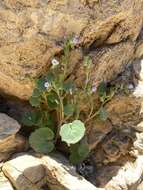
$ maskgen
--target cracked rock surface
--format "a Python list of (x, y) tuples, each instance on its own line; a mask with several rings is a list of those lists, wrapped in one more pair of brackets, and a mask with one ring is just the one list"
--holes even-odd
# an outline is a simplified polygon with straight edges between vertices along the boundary
[(101, 188), (97, 188), (89, 182), (87, 181), (76, 173), (74, 168), (73, 168), (68, 164), (67, 160), (60, 155), (58, 155), (57, 159), (54, 155), (54, 158), (47, 156), (38, 157), (27, 153), (27, 154), (16, 155), (13, 159), (7, 162), (2, 166), (2, 170), (5, 175), (17, 190), (44, 190), (44, 188), (48, 188), (48, 187), (52, 190), (102, 190)]
[(20, 129), (21, 127), (19, 123), (17, 121), (10, 117), (5, 114), (1, 113), (0, 114), (0, 162), (1, 162), (8, 159), (10, 156), (12, 154), (17, 151), (21, 151), (25, 149), (26, 148), (25, 143), (26, 145), (26, 140), (25, 140), (23, 136), (22, 138), (19, 134), (18, 136), (17, 133)]
[(77, 80), (80, 80), (82, 71), (81, 71), (80, 67), (84, 53), (83, 49), (86, 49), (88, 53), (93, 59), (94, 66), (93, 73), (93, 83), (102, 80), (108, 81), (117, 76), (124, 68), (126, 64), (135, 58), (142, 55), (141, 46), (142, 48), (142, 41), (140, 38), (140, 32), (142, 27), (143, 15), (143, 0), (133, 0), (115, 1), (111, 0), (107, 1), (83, 0), (27, 0), (29, 1), (21, 0), (4, 0), (0, 2), (0, 67), (0, 88), (3, 93), (13, 95), (22, 99), (28, 99), (32, 92), (33, 86), (30, 78), (40, 77), (49, 67), (51, 57), (55, 54), (59, 54), (62, 49), (65, 38), (72, 34), (79, 39), (75, 53), (78, 49), (82, 52), (80, 61), (75, 63), (72, 61), (73, 65), (70, 72), (74, 71)]

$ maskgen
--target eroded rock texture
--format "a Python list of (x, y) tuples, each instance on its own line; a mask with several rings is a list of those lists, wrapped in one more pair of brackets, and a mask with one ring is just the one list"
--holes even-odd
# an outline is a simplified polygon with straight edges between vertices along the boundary
[(103, 190), (101, 189), (96, 187), (82, 177), (78, 175), (75, 171), (74, 167), (71, 167), (68, 163), (66, 159), (60, 155), (57, 155), (57, 158), (53, 158), (48, 156), (41, 156), (41, 158), (39, 158), (33, 155), (27, 154), (20, 154), (22, 155), (18, 155), (13, 159), (7, 162), (3, 165), (2, 170), (3, 172), (17, 190), (46, 190), (44, 189), (58, 190)]
[(21, 126), (20, 125), (17, 121), (11, 118), (5, 114), (2, 114), (1, 112), (0, 117), (0, 164), (3, 161), (7, 160), (10, 156), (12, 154), (15, 152), (21, 151), (25, 150), (26, 146), (26, 141), (23, 136), (22, 138), (20, 135), (16, 135), (18, 131), (19, 131)]
[[(94, 64), (93, 77), (93, 81), (108, 80), (108, 81), (117, 75), (124, 67), (133, 58), (142, 54), (140, 48), (137, 53), (134, 53), (137, 46), (142, 47), (138, 37), (142, 27), (143, 11), (143, 0), (133, 0), (115, 1), (111, 0), (107, 1), (83, 0), (27, 0), (4, 0), (0, 2), (0, 57), (0, 88), (2, 92), (16, 96), (22, 99), (28, 99), (32, 91), (32, 83), (29, 77), (34, 78), (39, 76), (47, 70), (50, 63), (51, 56), (60, 52), (63, 46), (63, 41), (71, 34), (78, 38), (78, 44), (76, 49), (82, 50), (81, 56), (87, 52), (92, 56)], [(82, 72), (80, 68), (82, 57), (80, 61), (76, 62), (76, 70), (74, 73), (79, 80)], [(71, 72), (75, 69), (73, 65)], [(83, 49), (88, 51), (82, 51)]]
[(142, 168), (143, 142), (143, 90), (142, 67), (142, 60), (137, 60), (131, 64), (133, 65), (126, 67), (125, 72), (121, 73), (116, 79), (111, 82), (113, 84), (120, 85), (122, 84), (125, 88), (120, 89), (115, 96), (105, 106), (108, 112), (108, 120), (105, 122), (96, 123), (96, 125), (92, 127), (88, 137), (90, 146), (93, 150), (92, 158), (94, 163), (96, 167), (96, 173), (93, 177), (93, 184), (96, 180), (96, 186), (103, 187), (108, 190), (122, 190), (120, 189), (126, 190), (130, 189), (133, 190), (137, 190), (142, 188), (143, 171)]

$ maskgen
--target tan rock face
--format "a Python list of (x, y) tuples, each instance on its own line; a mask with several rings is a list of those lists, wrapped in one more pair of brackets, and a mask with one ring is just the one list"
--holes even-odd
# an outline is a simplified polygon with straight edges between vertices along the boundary
[[(143, 118), (143, 100), (140, 96), (140, 98), (136, 98), (135, 96), (131, 95), (116, 95), (106, 106), (106, 107), (108, 114), (109, 119), (111, 123), (112, 123), (111, 128), (108, 133), (104, 132), (104, 139), (102, 139), (97, 143), (99, 144), (95, 144), (95, 149), (93, 155), (93, 159), (96, 164), (102, 164), (104, 163), (105, 165), (109, 163), (115, 162), (121, 158), (123, 156), (128, 153), (132, 146), (132, 143), (136, 140), (135, 133), (134, 129), (135, 130), (142, 132), (143, 128), (142, 124)], [(90, 133), (89, 139), (94, 139), (93, 143), (95, 141), (97, 136), (98, 138), (98, 134), (94, 134), (93, 131), (94, 128), (91, 129), (91, 135)], [(137, 141), (135, 145), (141, 147), (142, 145), (141, 141)], [(108, 126), (106, 126), (106, 131), (108, 131)]]
[(99, 120), (101, 119), (96, 119), (96, 120), (93, 125), (93, 126), (90, 130), (89, 134), (88, 135), (88, 141), (90, 149), (94, 149), (97, 145), (98, 143), (102, 141), (102, 140), (112, 129), (112, 125), (108, 119), (106, 122)]
[(137, 97), (130, 95), (132, 96), (120, 96), (120, 95), (115, 97), (108, 103), (107, 108), (109, 115), (110, 120), (112, 121), (113, 125), (118, 126), (126, 126), (133, 127), (137, 125), (143, 118), (142, 109), (143, 109), (142, 104), (143, 106), (143, 99), (141, 98), (135, 98)]
[[(122, 158), (130, 151), (133, 144), (140, 149), (142, 149), (142, 133), (136, 136), (135, 131), (143, 132), (143, 84), (141, 80), (142, 67), (141, 66), (142, 61), (136, 61), (131, 67), (126, 68), (125, 72), (120, 75), (117, 79), (113, 81), (114, 85), (124, 85), (123, 89), (118, 91), (118, 93), (107, 103), (105, 107), (107, 111), (108, 115), (108, 119), (110, 122), (110, 129), (108, 126), (106, 121), (104, 125), (101, 123), (99, 128), (97, 122), (95, 126), (96, 127), (92, 127), (88, 138), (90, 143), (92, 139), (92, 145), (96, 145), (91, 147), (95, 148), (93, 154), (93, 160), (97, 166), (98, 165), (106, 164), (110, 163), (114, 163)], [(103, 132), (102, 135), (103, 138), (99, 138), (98, 128)], [(96, 140), (98, 136), (99, 141)]]
[[(0, 3), (0, 54), (0, 89), (4, 92), (18, 97), (22, 99), (28, 99), (31, 94), (33, 86), (29, 77), (34, 78), (44, 73), (48, 68), (51, 57), (62, 49), (62, 43), (68, 35), (73, 34), (79, 38), (79, 47), (81, 46), (88, 49), (93, 59), (96, 68), (93, 71), (93, 80), (97, 81), (105, 79), (105, 80), (109, 80), (122, 70), (127, 63), (134, 58), (134, 53), (136, 41), (141, 29), (143, 15), (142, 11), (143, 5), (143, 0), (126, 0), (119, 3), (112, 0), (107, 1), (103, 3), (99, 1), (91, 0), (64, 0), (55, 0), (51, 1), (35, 0), (22, 1), (18, 0), (5, 0)], [(79, 79), (80, 77), (80, 64), (76, 74)]]
[(1, 162), (9, 158), (11, 154), (17, 151), (21, 151), (25, 149), (26, 145), (25, 147), (26, 142), (24, 138), (16, 134), (20, 129), (20, 124), (19, 126), (18, 122), (6, 115), (1, 113), (0, 116), (0, 162)]

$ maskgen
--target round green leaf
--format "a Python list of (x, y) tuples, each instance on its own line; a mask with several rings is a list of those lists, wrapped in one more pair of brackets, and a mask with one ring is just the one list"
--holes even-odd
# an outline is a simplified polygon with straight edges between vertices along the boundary
[(63, 125), (60, 130), (60, 135), (62, 139), (62, 141), (66, 142), (68, 144), (74, 144), (80, 141), (83, 137), (85, 133), (85, 129), (84, 122), (83, 124), (80, 120), (76, 120), (71, 123), (67, 124), (65, 124)]
[(37, 88), (41, 91), (45, 91), (46, 90), (45, 83), (46, 82), (47, 82), (45, 78), (46, 77), (40, 77), (42, 78), (38, 79), (37, 84)]
[(72, 164), (77, 164), (83, 161), (81, 156), (78, 154), (78, 150), (79, 144), (73, 144), (75, 145), (71, 145), (70, 148), (70, 155), (69, 159)]
[(83, 157), (81, 158), (86, 158), (88, 155), (90, 151), (88, 145), (86, 144), (81, 144), (80, 146), (79, 144), (78, 151), (79, 156)]
[(48, 94), (47, 98), (49, 107), (51, 108), (49, 109), (53, 109), (56, 108), (59, 103), (59, 101), (57, 95), (53, 92), (52, 92)]
[(27, 126), (29, 126), (38, 125), (39, 121), (40, 121), (42, 116), (41, 112), (28, 112), (24, 114), (22, 119), (22, 123)]
[(38, 91), (40, 90), (36, 88), (33, 90), (32, 97), (39, 97), (41, 95), (41, 91)]
[(38, 97), (31, 97), (29, 101), (32, 106), (34, 107), (38, 107), (40, 104), (40, 98)]
[(50, 83), (54, 81), (54, 77), (53, 73), (51, 73), (49, 72), (46, 76), (45, 78), (47, 82), (48, 81)]
[(38, 129), (30, 135), (29, 140), (30, 146), (37, 152), (47, 154), (45, 153), (50, 153), (54, 148), (54, 144), (51, 140), (55, 139), (54, 138), (54, 134), (52, 130), (48, 128), (41, 128), (39, 129)]
[(71, 145), (70, 150), (70, 156), (69, 158), (71, 163), (73, 164), (77, 164), (83, 162), (85, 160), (89, 153), (89, 147), (88, 149), (87, 145), (83, 144), (73, 144), (75, 145)]
[(25, 113), (22, 119), (22, 123), (27, 126), (32, 126), (33, 124), (32, 116), (30, 112), (29, 113)]

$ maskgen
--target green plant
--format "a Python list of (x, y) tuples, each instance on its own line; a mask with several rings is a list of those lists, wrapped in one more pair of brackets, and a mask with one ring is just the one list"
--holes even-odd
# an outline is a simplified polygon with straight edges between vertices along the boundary
[[(92, 61), (90, 57), (85, 57), (83, 63), (83, 67), (84, 75), (82, 79), (82, 86), (77, 86), (76, 82), (72, 79), (69, 76), (68, 68), (70, 63), (70, 52), (74, 49), (74, 45), (70, 38), (64, 43), (63, 53), (60, 59), (54, 57), (51, 62), (52, 64), (47, 74), (36, 81), (35, 90), (34, 88), (33, 93), (29, 101), (32, 106), (36, 108), (34, 112), (26, 113), (23, 119), (23, 123), (28, 126), (35, 126), (36, 128), (34, 132), (30, 135), (29, 140), (31, 146), (35, 151), (44, 153), (48, 153), (52, 151), (60, 138), (64, 142), (69, 146), (70, 154), (70, 158), (71, 162), (75, 164), (84, 160), (88, 155), (90, 151), (87, 142), (83, 141), (85, 134), (90, 122), (98, 116), (99, 116), (101, 120), (106, 120), (108, 116), (107, 112), (104, 107), (114, 94), (113, 92), (110, 92), (108, 96), (105, 83), (103, 82), (97, 87), (97, 85), (92, 83), (92, 73), (93, 65)], [(95, 95), (96, 92), (98, 92), (100, 105), (98, 109), (94, 107)], [(86, 101), (86, 107), (85, 107), (84, 103)]]

